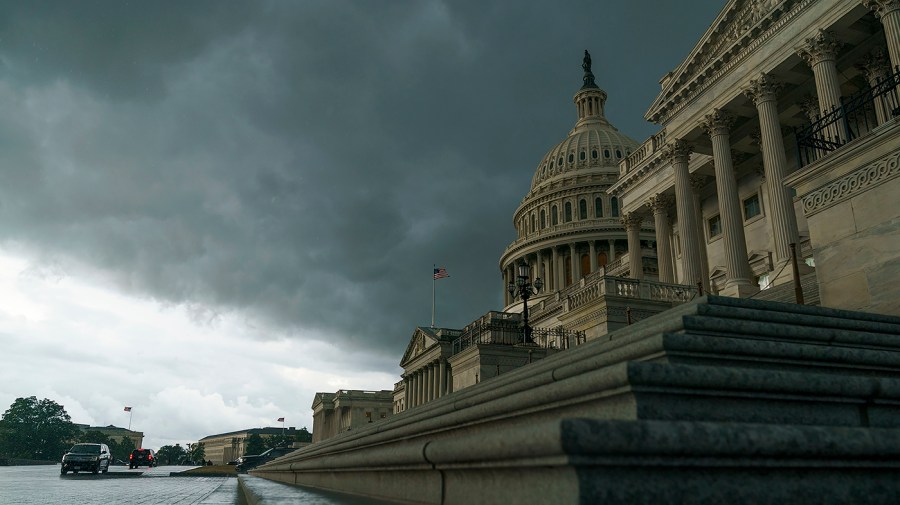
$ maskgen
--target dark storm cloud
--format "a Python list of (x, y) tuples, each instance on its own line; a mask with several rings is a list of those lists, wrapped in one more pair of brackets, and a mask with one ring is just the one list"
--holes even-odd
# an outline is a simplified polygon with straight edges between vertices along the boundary
[(446, 266), (452, 277), (438, 283), (438, 324), (459, 327), (488, 310), (500, 308), (502, 288), (496, 260), (513, 237), (511, 218), (542, 155), (569, 131), (575, 118), (571, 97), (580, 85), (582, 49), (592, 49), (598, 82), (610, 95), (606, 113), (613, 123), (639, 142), (658, 129), (640, 119), (658, 89), (657, 79), (680, 61), (716, 14), (720, 1), (694, 2), (689, 7), (661, 2), (577, 2), (560, 4), (511, 2), (214, 2), (22, 2), (2, 4), (0, 27), (0, 234), (5, 242), (81, 272), (88, 269), (135, 295), (196, 307), (199, 320), (215, 319), (216, 311), (238, 310), (260, 327), (260, 335), (319, 335), (340, 344), (356, 343), (378, 358), (371, 366), (385, 368), (395, 363), (415, 325), (430, 324), (431, 263)]

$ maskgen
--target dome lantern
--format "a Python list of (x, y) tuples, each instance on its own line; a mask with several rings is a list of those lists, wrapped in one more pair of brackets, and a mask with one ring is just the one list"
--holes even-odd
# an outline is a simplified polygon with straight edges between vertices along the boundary
[(596, 85), (594, 76), (591, 69), (592, 64), (590, 54), (586, 49), (582, 65), (584, 72), (583, 80), (584, 84), (574, 97), (574, 101), (577, 107), (578, 121), (576, 128), (589, 121), (598, 120), (605, 122), (604, 111), (604, 107), (607, 96), (606, 92), (601, 89)]

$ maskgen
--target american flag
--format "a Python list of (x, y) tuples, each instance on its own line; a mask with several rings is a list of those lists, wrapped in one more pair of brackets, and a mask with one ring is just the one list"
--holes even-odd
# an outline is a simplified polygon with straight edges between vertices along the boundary
[(124, 406), (124, 411), (127, 412), (131, 412), (132, 408), (133, 407), (127, 406), (125, 408)]
[(278, 422), (284, 422), (285, 420), (285, 418), (283, 417), (281, 417), (276, 420)]
[(434, 268), (434, 275), (433, 277), (435, 280), (449, 277), (449, 275), (444, 267), (440, 267), (438, 268)]

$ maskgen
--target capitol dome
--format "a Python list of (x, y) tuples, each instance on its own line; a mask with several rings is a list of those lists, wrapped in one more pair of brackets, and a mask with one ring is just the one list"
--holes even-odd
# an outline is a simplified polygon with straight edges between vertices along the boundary
[[(577, 122), (566, 138), (549, 150), (535, 169), (530, 189), (514, 213), (513, 222), (517, 232), (517, 239), (507, 247), (500, 260), (500, 268), (504, 275), (504, 286), (515, 279), (515, 265), (523, 263), (531, 265), (532, 277), (543, 277), (546, 288), (543, 294), (551, 295), (578, 283), (580, 279), (613, 263), (627, 252), (627, 235), (621, 219), (618, 200), (605, 192), (617, 180), (620, 163), (640, 145), (617, 129), (603, 116), (607, 94), (595, 84), (589, 54), (585, 50), (583, 85), (573, 97), (577, 113)], [(641, 238), (653, 239), (653, 228), (640, 226)], [(507, 310), (515, 303), (510, 294), (504, 299)]]

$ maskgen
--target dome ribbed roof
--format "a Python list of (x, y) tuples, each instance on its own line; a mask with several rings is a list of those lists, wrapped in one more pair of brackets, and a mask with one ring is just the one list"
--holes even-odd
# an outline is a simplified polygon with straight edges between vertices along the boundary
[(560, 178), (566, 178), (584, 171), (618, 172), (618, 163), (640, 145), (632, 139), (620, 133), (604, 116), (604, 110), (607, 94), (596, 85), (594, 76), (591, 70), (591, 57), (586, 49), (582, 66), (584, 70), (584, 85), (575, 95), (573, 99), (577, 109), (578, 121), (568, 137), (551, 149), (543, 158), (537, 168), (530, 187), (532, 191), (544, 183)]

